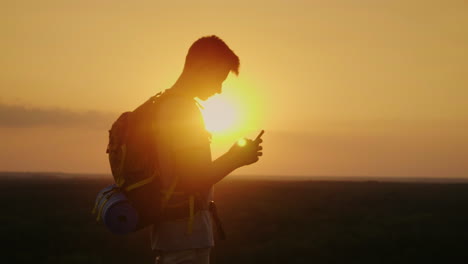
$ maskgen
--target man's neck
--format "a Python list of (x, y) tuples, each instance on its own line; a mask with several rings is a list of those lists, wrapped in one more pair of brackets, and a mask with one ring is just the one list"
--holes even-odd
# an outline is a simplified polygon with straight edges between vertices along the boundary
[(170, 88), (170, 90), (178, 94), (180, 94), (191, 98), (195, 98), (196, 96), (194, 91), (193, 90), (193, 86), (188, 78), (185, 78), (184, 75), (181, 75), (174, 85)]

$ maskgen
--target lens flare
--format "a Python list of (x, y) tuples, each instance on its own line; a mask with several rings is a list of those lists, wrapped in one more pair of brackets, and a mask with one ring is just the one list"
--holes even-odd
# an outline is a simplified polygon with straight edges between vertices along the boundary
[(242, 138), (237, 141), (238, 146), (243, 147), (247, 144), (247, 143), (246, 139)]

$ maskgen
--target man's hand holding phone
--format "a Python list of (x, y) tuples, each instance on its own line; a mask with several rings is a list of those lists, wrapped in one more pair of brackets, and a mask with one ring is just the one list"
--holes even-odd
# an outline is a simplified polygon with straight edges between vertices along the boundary
[(232, 156), (235, 163), (239, 167), (252, 164), (258, 161), (260, 156), (262, 156), (262, 152), (263, 148), (260, 144), (264, 141), (261, 138), (264, 133), (263, 129), (254, 140), (248, 139), (241, 139), (236, 142), (231, 148), (229, 152)]

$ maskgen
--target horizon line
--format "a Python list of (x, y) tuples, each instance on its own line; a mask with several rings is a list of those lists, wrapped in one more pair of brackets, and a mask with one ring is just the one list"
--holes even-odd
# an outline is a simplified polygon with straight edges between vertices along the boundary
[[(229, 178), (225, 178), (224, 180), (256, 180), (287, 181), (336, 181), (369, 182), (382, 182), (433, 183), (468, 183), (468, 177), (449, 177), (445, 178), (439, 177), (410, 176), (406, 177), (396, 176), (360, 176), (326, 175), (281, 175), (269, 174), (271, 175), (261, 174), (256, 175), (248, 174), (231, 174)], [(107, 176), (112, 180), (112, 173), (87, 172), (81, 173), (53, 171), (0, 171), (0, 179), (16, 177), (24, 178), (28, 178), (35, 175), (44, 178), (67, 179), (102, 179)], [(91, 176), (102, 176), (98, 178)], [(237, 178), (232, 178), (233, 176)]]

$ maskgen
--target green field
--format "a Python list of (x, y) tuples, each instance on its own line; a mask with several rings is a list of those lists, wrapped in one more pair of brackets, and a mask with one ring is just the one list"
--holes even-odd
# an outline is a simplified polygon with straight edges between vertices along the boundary
[[(468, 184), (399, 183), (319, 181), (281, 181), (225, 180), (216, 186), (216, 200), (229, 240), (218, 242), (214, 257), (218, 263), (466, 263), (468, 256)], [(46, 177), (17, 179), (12, 177), (0, 179), (0, 193), (2, 252), (3, 263), (153, 263), (153, 257), (150, 250), (148, 229), (128, 236), (117, 236), (110, 233), (102, 225), (96, 224), (91, 212), (97, 192), (110, 183), (110, 180), (96, 179), (50, 179)]]

